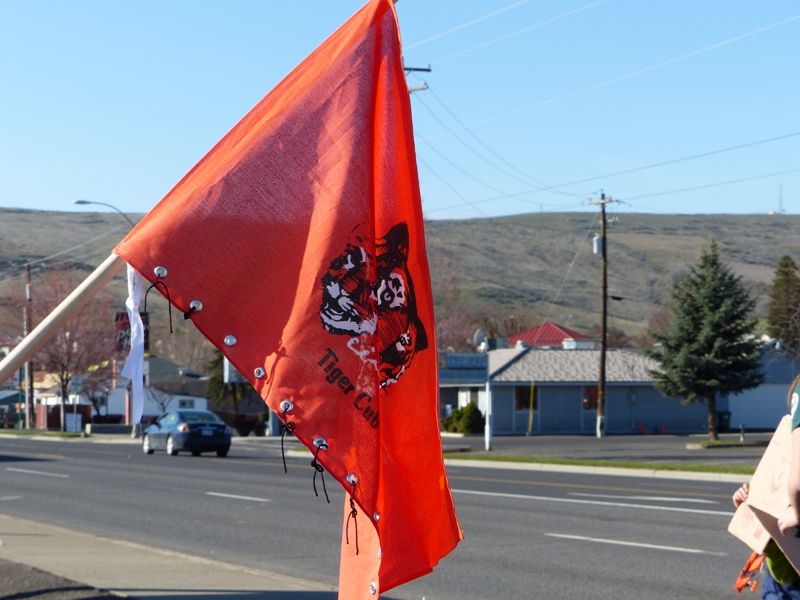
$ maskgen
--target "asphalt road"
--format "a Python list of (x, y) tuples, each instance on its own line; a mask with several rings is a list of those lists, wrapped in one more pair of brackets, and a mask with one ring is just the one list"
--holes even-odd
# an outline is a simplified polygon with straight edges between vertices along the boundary
[[(731, 586), (749, 551), (725, 531), (733, 511), (730, 498), (736, 483), (610, 476), (452, 465), (447, 470), (466, 540), (430, 575), (386, 593), (384, 598), (433, 598), (467, 600), (488, 598), (547, 597), (650, 599), (685, 597), (710, 599), (731, 597)], [(101, 444), (77, 441), (54, 442), (2, 437), (0, 441), (0, 513), (93, 533), (336, 585), (344, 494), (333, 480), (326, 482), (332, 504), (327, 504), (318, 478), (319, 497), (314, 495), (309, 455), (288, 454), (289, 474), (284, 474), (278, 440), (240, 441), (226, 458), (154, 455), (146, 456), (133, 444)], [(661, 456), (694, 456), (696, 451), (686, 451), (686, 438), (662, 439)], [(579, 437), (571, 447), (586, 446), (580, 451), (597, 453), (596, 439)], [(749, 464), (756, 464), (763, 448), (747, 449)], [(628, 438), (598, 447), (607, 451), (637, 439)], [(628, 453), (645, 454), (644, 439)], [(540, 456), (546, 440), (539, 440), (537, 449)]]

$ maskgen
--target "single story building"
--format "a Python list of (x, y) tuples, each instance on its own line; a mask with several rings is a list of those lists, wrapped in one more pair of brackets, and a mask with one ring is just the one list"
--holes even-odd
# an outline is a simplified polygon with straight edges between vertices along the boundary
[(757, 388), (718, 401), (718, 410), (730, 412), (729, 419), (731, 428), (737, 430), (742, 426), (748, 430), (764, 429), (773, 431), (783, 416), (789, 412), (788, 396), (791, 384), (800, 372), (800, 361), (797, 354), (780, 341), (770, 340), (761, 349), (761, 368), (765, 381)]
[[(491, 373), (491, 388), (494, 434), (592, 434), (596, 433), (598, 384), (600, 350), (530, 348), (520, 352), (498, 350), (497, 366)], [(638, 352), (621, 349), (608, 349), (606, 355), (605, 433), (611, 434), (656, 433), (696, 433), (705, 431), (708, 410), (704, 404), (683, 405), (679, 399), (665, 397), (654, 388), (648, 369), (656, 367), (653, 362)]]
[[(596, 430), (600, 349), (591, 347), (586, 340), (563, 339), (561, 347), (555, 345), (528, 347), (523, 343), (517, 347), (492, 350), (485, 353), (440, 353), (439, 368), (441, 413), (444, 417), (451, 408), (462, 407), (473, 401), (485, 415), (487, 398), (491, 397), (494, 435), (545, 434), (594, 434)], [(658, 365), (639, 352), (629, 349), (607, 349), (606, 357), (605, 433), (610, 434), (666, 433), (677, 434), (706, 433), (708, 410), (705, 401), (685, 405), (680, 398), (668, 398), (655, 389), (649, 371)], [(770, 340), (762, 349), (762, 370), (766, 379), (761, 386), (738, 395), (717, 398), (718, 425), (720, 429), (772, 430), (788, 410), (786, 399), (791, 382), (800, 371), (800, 361), (779, 342)]]

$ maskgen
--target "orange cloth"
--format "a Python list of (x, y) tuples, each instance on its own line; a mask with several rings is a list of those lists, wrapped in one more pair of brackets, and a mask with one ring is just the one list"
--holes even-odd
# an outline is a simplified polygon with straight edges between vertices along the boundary
[(189, 316), (199, 330), (247, 377), (272, 410), (283, 417), (282, 400), (294, 405), (285, 415), (298, 439), (313, 450), (315, 438), (322, 437), (328, 446), (318, 453), (318, 462), (351, 494), (348, 474), (355, 473), (359, 554), (355, 557), (354, 522), (348, 524), (349, 545), (343, 538), (340, 598), (374, 597), (367, 580), (379, 593), (426, 573), (462, 539), (444, 469), (438, 423), (439, 407), (433, 308), (412, 131), (411, 114), (395, 11), (391, 0), (372, 0), (309, 56), (232, 129), (121, 242), (114, 251), (152, 283), (156, 266), (166, 267), (165, 283), (172, 304), (185, 313), (195, 299), (203, 305)]

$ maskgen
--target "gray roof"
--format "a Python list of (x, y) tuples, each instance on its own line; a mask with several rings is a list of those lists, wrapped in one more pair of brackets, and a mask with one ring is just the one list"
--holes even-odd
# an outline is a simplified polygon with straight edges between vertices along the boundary
[(527, 352), (528, 348), (507, 348), (505, 349), (498, 349), (487, 352), (489, 363), (489, 371), (492, 377), (508, 365), (514, 361), (521, 355)]
[[(599, 379), (600, 350), (584, 350), (540, 349), (532, 348), (527, 350), (518, 351), (519, 357), (498, 356), (498, 363), (505, 361), (498, 370), (492, 369), (492, 382), (529, 382), (533, 379), (538, 382), (559, 383), (592, 383)], [(609, 349), (606, 353), (606, 382), (621, 383), (629, 383), (634, 382), (649, 383), (654, 380), (648, 373), (648, 369), (657, 369), (657, 363), (637, 352), (621, 349)], [(510, 352), (506, 350), (489, 352), (490, 356), (496, 352)], [(494, 361), (489, 360), (492, 367)]]
[(150, 385), (157, 387), (161, 386), (177, 395), (185, 395), (199, 397), (207, 397), (207, 390), (208, 378), (187, 368), (160, 357), (152, 356), (145, 359), (149, 362), (149, 371)]

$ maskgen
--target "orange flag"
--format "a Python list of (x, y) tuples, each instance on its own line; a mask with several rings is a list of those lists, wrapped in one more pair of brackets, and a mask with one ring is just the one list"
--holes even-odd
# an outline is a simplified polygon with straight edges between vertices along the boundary
[(439, 423), (437, 364), (432, 299), (426, 253), (408, 93), (403, 69), (397, 20), (391, 0), (372, 0), (309, 56), (229, 132), (122, 241), (114, 251), (151, 283), (161, 266), (158, 289), (245, 375), (264, 399), (347, 492), (343, 533), (340, 598), (368, 598), (426, 573), (462, 539), (442, 459)]

